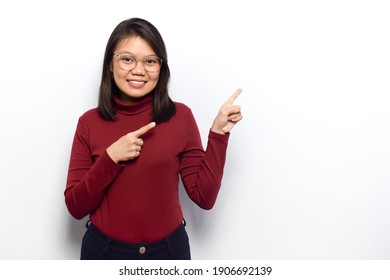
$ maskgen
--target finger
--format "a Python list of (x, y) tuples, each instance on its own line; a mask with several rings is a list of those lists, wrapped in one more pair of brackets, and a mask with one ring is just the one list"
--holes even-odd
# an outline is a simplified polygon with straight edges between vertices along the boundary
[(240, 94), (241, 94), (242, 90), (241, 88), (238, 88), (229, 98), (226, 103), (231, 104), (235, 103), (234, 102)]
[(231, 106), (231, 107), (226, 109), (225, 113), (229, 116), (232, 114), (237, 114), (241, 112), (241, 107), (238, 105), (233, 105), (235, 106)]
[(239, 113), (235, 114), (232, 114), (228, 116), (228, 120), (230, 121), (238, 119), (242, 117), (243, 116)]
[(150, 123), (133, 132), (133, 134), (137, 137), (138, 137), (144, 134), (157, 125), (156, 124), (155, 122), (150, 122)]
[(136, 152), (140, 152), (141, 150), (141, 146), (135, 144), (131, 146), (131, 149), (135, 151)]
[(139, 156), (140, 154), (140, 152), (135, 152), (134, 156), (130, 159), (133, 160)]
[(241, 112), (233, 112), (229, 114), (228, 115), (229, 118), (236, 117), (241, 115)]
[(134, 143), (139, 146), (142, 146), (143, 144), (143, 140), (141, 138), (137, 138)]
[(233, 122), (236, 123), (242, 120), (243, 116), (242, 118), (242, 115), (235, 115), (237, 116), (233, 116), (229, 117), (229, 122)]

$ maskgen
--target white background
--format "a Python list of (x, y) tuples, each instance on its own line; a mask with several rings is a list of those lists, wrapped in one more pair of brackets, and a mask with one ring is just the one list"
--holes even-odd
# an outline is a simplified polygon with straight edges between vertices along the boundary
[(72, 140), (78, 117), (87, 110), (96, 106), (104, 49), (109, 36), (119, 22), (130, 17), (142, 17), (152, 22), (160, 30), (167, 46), (172, 76), (170, 90), (172, 98), (191, 107), (198, 122), (204, 144), (211, 123), (220, 106), (238, 86), (244, 91), (237, 101), (243, 108), (244, 120), (235, 127), (231, 135), (222, 189), (214, 209), (210, 211), (201, 210), (181, 194), (194, 259), (390, 259), (390, 147), (390, 51), (390, 10), (387, 1), (368, 0), (364, 1), (199, 1), (16, 1), (0, 3), (0, 144), (0, 259), (78, 259), (85, 221), (75, 221), (67, 212), (63, 197)]

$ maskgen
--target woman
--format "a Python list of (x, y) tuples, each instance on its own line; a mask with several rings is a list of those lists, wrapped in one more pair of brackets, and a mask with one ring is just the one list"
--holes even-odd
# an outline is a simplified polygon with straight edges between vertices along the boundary
[(170, 74), (165, 46), (161, 35), (153, 25), (142, 19), (134, 18), (122, 22), (115, 28), (108, 41), (105, 52), (98, 107), (88, 111), (80, 117), (75, 134), (71, 153), (65, 197), (67, 207), (72, 216), (79, 220), (89, 214), (90, 222), (82, 243), (81, 259), (190, 259), (190, 248), (178, 194), (178, 183), (180, 174), (188, 196), (203, 209), (213, 208), (221, 183), (229, 134), (233, 126), (242, 119), (240, 107), (232, 104), (242, 90), (237, 90), (221, 108), (211, 127), (206, 151), (203, 150), (198, 128), (190, 109), (181, 103), (172, 102), (168, 94), (168, 85)]

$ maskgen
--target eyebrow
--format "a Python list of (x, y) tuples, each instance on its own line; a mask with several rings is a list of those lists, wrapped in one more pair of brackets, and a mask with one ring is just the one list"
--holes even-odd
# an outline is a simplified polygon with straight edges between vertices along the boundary
[(114, 52), (117, 53), (124, 54), (128, 54), (133, 55), (131, 52), (127, 51), (124, 51), (120, 52)]
[[(132, 56), (137, 57), (129, 51), (123, 51), (121, 52), (114, 52), (117, 54), (128, 54)], [(157, 58), (157, 55), (155, 54), (152, 54), (144, 56), (145, 57), (156, 56)]]

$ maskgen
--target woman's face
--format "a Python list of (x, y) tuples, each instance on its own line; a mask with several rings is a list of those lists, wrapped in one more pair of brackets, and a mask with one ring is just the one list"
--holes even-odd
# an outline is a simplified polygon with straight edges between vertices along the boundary
[[(119, 63), (120, 57), (113, 55), (112, 71), (115, 82), (121, 93), (120, 96), (121, 101), (127, 103), (133, 103), (147, 95), (156, 87), (160, 72), (147, 72), (144, 67), (143, 61), (138, 61), (132, 70), (125, 70), (120, 67)], [(123, 54), (130, 55), (136, 59), (141, 59), (146, 57), (155, 55), (153, 50), (145, 40), (138, 36), (132, 36), (119, 41), (115, 50), (114, 54)]]

